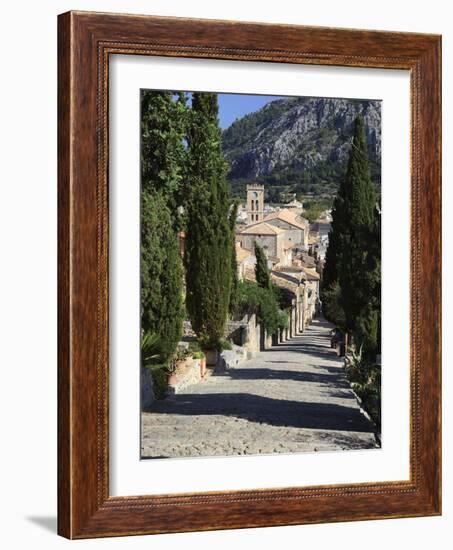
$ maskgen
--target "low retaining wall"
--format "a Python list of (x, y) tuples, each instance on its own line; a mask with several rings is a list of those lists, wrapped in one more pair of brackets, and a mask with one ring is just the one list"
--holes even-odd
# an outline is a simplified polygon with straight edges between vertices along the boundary
[[(248, 329), (252, 319), (252, 325), (255, 325), (254, 315), (250, 316), (250, 319), (247, 315), (242, 319), (238, 321), (227, 321), (224, 332), (224, 338), (233, 341), (237, 345), (242, 346), (246, 342)], [(193, 330), (190, 321), (186, 320), (183, 323), (183, 338), (186, 340), (195, 339), (196, 335)]]
[(153, 379), (152, 375), (151, 370), (147, 368), (141, 367), (141, 381), (140, 379), (141, 387), (141, 408), (142, 410), (150, 407), (155, 400), (153, 388)]
[(216, 372), (224, 372), (229, 369), (237, 366), (248, 359), (248, 355), (247, 351), (244, 347), (233, 345), (233, 350), (226, 350), (221, 353), (219, 357), (218, 363), (216, 368)]
[(176, 394), (185, 388), (191, 385), (197, 384), (202, 380), (200, 364), (200, 360), (198, 359), (192, 361), (189, 365), (185, 365), (181, 370), (176, 372), (176, 381), (174, 384), (167, 386), (167, 394), (170, 395)]

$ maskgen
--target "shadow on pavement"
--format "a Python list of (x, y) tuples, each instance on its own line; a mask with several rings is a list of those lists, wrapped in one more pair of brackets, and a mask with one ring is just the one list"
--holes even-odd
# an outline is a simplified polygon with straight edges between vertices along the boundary
[(337, 372), (330, 374), (291, 370), (276, 369), (256, 367), (246, 368), (236, 367), (215, 376), (224, 376), (234, 380), (288, 380), (300, 382), (308, 382), (326, 385), (336, 389), (343, 388), (349, 388), (349, 385), (343, 374), (337, 368)]
[(212, 393), (210, 394), (180, 394), (168, 399), (154, 403), (152, 407), (144, 412), (152, 412), (160, 414), (185, 415), (195, 416), (200, 415), (214, 415), (233, 416), (255, 422), (264, 423), (275, 426), (329, 430), (368, 432), (374, 432), (374, 425), (360, 413), (359, 409), (332, 404), (303, 402), (277, 399), (244, 393)]

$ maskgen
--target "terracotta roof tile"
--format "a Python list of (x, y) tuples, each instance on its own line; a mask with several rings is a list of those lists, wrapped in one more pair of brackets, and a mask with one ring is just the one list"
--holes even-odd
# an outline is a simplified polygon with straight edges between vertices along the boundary
[(274, 212), (265, 217), (264, 220), (265, 222), (274, 220), (279, 219), (283, 221), (300, 229), (306, 229), (308, 224), (306, 221), (302, 222), (297, 220), (298, 214), (288, 209), (283, 209), (276, 212)]
[(284, 230), (264, 222), (260, 222), (260, 223), (248, 226), (243, 230), (239, 233), (241, 234), (264, 235), (277, 235), (284, 232)]

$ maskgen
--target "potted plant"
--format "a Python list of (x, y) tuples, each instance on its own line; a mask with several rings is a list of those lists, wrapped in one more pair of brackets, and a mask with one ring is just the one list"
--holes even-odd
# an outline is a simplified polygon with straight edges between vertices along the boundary
[(198, 340), (199, 345), (205, 356), (206, 365), (211, 366), (216, 365), (218, 360), (218, 354), (217, 343), (210, 338), (206, 336), (201, 336)]
[(190, 361), (190, 353), (188, 349), (182, 348), (178, 348), (174, 356), (175, 369), (181, 371)]
[(219, 359), (219, 355), (222, 351), (227, 350), (232, 350), (232, 343), (225, 339), (221, 339), (216, 341), (209, 339), (200, 339), (200, 343), (203, 349), (204, 353), (206, 357), (206, 364), (209, 366), (213, 366), (217, 365)]
[(168, 385), (173, 386), (177, 383), (177, 375), (187, 366), (190, 354), (189, 350), (182, 348), (178, 348), (175, 353), (172, 359), (168, 364), (166, 368), (167, 377), (167, 381)]

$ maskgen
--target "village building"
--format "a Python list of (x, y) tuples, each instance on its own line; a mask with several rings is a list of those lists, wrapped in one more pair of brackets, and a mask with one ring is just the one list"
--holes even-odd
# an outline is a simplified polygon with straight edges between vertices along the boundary
[(265, 222), (275, 226), (286, 231), (287, 240), (302, 249), (308, 250), (309, 223), (298, 215), (297, 212), (285, 208), (267, 215), (264, 219)]
[(306, 327), (320, 311), (320, 276), (315, 267), (308, 267), (304, 265), (293, 265), (289, 266), (276, 266), (272, 272), (274, 276), (290, 278), (294, 281), (298, 281), (302, 288), (299, 292), (299, 300), (301, 304), (298, 309), (298, 315), (301, 315), (297, 322), (297, 327), (300, 332), (304, 331)]
[(247, 187), (247, 224), (257, 223), (262, 221), (264, 217), (264, 185), (254, 184), (248, 184)]
[(256, 258), (252, 252), (252, 251), (242, 247), (240, 242), (236, 242), (236, 256), (237, 272), (238, 280), (244, 280), (246, 277), (246, 273), (248, 267), (254, 270), (254, 267), (256, 263)]
[(291, 307), (289, 311), (289, 318), (288, 337), (293, 337), (304, 331), (304, 313), (305, 305), (304, 301), (305, 287), (304, 283), (301, 279), (298, 274), (291, 274), (280, 271), (273, 270), (271, 273), (271, 281), (277, 286), (286, 290), (291, 295)]
[(241, 247), (254, 252), (255, 242), (262, 248), (268, 259), (274, 265), (278, 264), (285, 265), (291, 265), (292, 259), (292, 250), (295, 244), (289, 240), (285, 230), (265, 222), (251, 225), (236, 234), (236, 239), (241, 243)]
[[(302, 215), (302, 205), (295, 200), (283, 208), (270, 209), (264, 202), (264, 185), (247, 185), (247, 202), (238, 221), (236, 228), (236, 254), (238, 279), (255, 281), (255, 270), (256, 260), (254, 252), (255, 244), (259, 245), (266, 255), (273, 283), (288, 292), (291, 297), (291, 306), (289, 312), (290, 324), (286, 336), (293, 336), (304, 331), (320, 310), (320, 275), (318, 271), (320, 264), (320, 253), (323, 242), (327, 244), (330, 219), (326, 216), (317, 221), (316, 231)], [(245, 212), (248, 224), (244, 227)], [(325, 234), (320, 235), (319, 229)]]
[(320, 290), (320, 276), (316, 269), (314, 268), (303, 267), (306, 282), (307, 296), (305, 307), (305, 314), (306, 316), (305, 323), (309, 322), (321, 311)]

